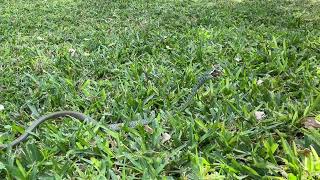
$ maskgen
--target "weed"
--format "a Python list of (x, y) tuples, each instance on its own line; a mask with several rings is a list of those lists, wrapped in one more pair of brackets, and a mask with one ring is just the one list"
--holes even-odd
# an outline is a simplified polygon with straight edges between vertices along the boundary
[[(0, 176), (4, 178), (29, 179), (40, 178), (70, 179), (76, 177), (83, 179), (221, 179), (296, 179), (319, 178), (319, 130), (304, 129), (301, 123), (302, 117), (319, 115), (320, 79), (319, 69), (320, 25), (319, 21), (320, 3), (315, 1), (202, 1), (139, 1), (63, 0), (41, 1), (2, 0), (0, 4), (0, 110), (1, 127), (0, 144), (8, 142), (23, 131), (37, 116), (58, 110), (72, 110), (84, 112), (103, 123), (137, 120), (155, 112), (156, 123), (149, 125), (154, 130), (150, 134), (142, 127), (115, 132), (104, 133), (71, 119), (60, 122), (52, 122), (43, 124), (27, 142), (14, 149), (1, 152)], [(218, 81), (209, 81), (198, 93), (194, 100), (183, 112), (177, 111), (177, 105), (190, 91), (199, 76), (211, 68), (211, 64), (220, 64), (224, 69), (224, 76)], [(257, 122), (254, 112), (263, 112), (265, 117)], [(161, 137), (166, 132), (171, 138), (164, 142)]]

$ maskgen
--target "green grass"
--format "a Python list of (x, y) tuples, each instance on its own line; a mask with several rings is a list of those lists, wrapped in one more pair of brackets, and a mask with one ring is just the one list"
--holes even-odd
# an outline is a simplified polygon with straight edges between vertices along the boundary
[[(21, 133), (36, 117), (58, 110), (72, 110), (84, 112), (104, 124), (115, 122), (136, 120), (146, 116), (157, 120), (149, 126), (155, 130), (151, 135), (141, 127), (110, 133), (104, 133), (76, 120), (53, 121), (43, 124), (28, 141), (13, 149), (1, 151), (0, 176), (7, 179), (76, 179), (225, 179), (282, 179), (320, 178), (320, 160), (316, 158), (320, 153), (319, 130), (304, 129), (301, 122), (302, 117), (320, 115), (320, 3), (315, 1), (165, 1), (52, 0), (48, 1), (32, 0), (0, 0), (0, 102), (5, 108), (0, 113), (0, 144), (9, 142)], [(220, 64), (224, 69), (224, 75), (218, 80), (208, 82), (198, 93), (194, 100), (184, 112), (177, 111), (177, 107), (188, 94), (199, 76), (211, 68), (213, 64)], [(257, 122), (254, 116), (255, 111), (266, 112), (266, 119)], [(162, 142), (162, 133), (167, 133), (172, 136), (168, 142)], [(153, 111), (156, 117), (150, 117)], [(258, 80), (264, 81), (259, 86)]]

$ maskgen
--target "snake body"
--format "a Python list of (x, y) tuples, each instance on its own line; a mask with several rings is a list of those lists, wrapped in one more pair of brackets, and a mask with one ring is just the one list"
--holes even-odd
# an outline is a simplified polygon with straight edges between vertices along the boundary
[[(42, 116), (36, 120), (32, 122), (32, 123), (25, 131), (25, 132), (9, 144), (0, 144), (0, 149), (11, 147), (15, 146), (22, 142), (26, 140), (33, 130), (35, 129), (41, 124), (46, 121), (50, 119), (54, 119), (66, 117), (72, 117), (81, 121), (83, 121), (97, 123), (95, 120), (88, 116), (82, 113), (74, 111), (56, 111), (58, 112), (54, 112), (47, 115)], [(135, 127), (139, 125), (145, 125), (149, 123), (149, 121), (144, 119), (137, 121), (133, 121), (128, 124), (129, 127)], [(115, 123), (113, 124), (109, 124), (108, 127), (109, 129), (117, 131), (120, 130), (124, 123)]]
[[(10, 143), (8, 144), (0, 144), (0, 149), (8, 148), (9, 147), (13, 147), (26, 140), (33, 130), (37, 128), (39, 125), (48, 120), (66, 117), (72, 117), (81, 121), (85, 121), (89, 122), (98, 123), (90, 117), (82, 113), (74, 111), (58, 111), (42, 116), (34, 121), (32, 123), (25, 131), (24, 133)], [(191, 93), (184, 104), (179, 108), (180, 111), (184, 110), (189, 104), (192, 99), (195, 95), (199, 88), (208, 80), (213, 77), (215, 77), (219, 76), (221, 72), (220, 70), (215, 68), (215, 69), (209, 72), (210, 73), (205, 73), (203, 76), (198, 79), (198, 83), (192, 88)], [(150, 123), (150, 120), (145, 119), (141, 119), (143, 120), (133, 121), (128, 123), (128, 127), (133, 128), (139, 125), (145, 125)], [(121, 129), (124, 125), (124, 123), (116, 123), (112, 124), (109, 124), (107, 127), (111, 130), (117, 131)]]
[(205, 82), (214, 77), (216, 77), (220, 75), (221, 71), (222, 70), (217, 68), (219, 67), (215, 67), (214, 70), (207, 72), (197, 80), (197, 84), (193, 86), (192, 91), (191, 89), (191, 94), (190, 94), (185, 102), (182, 106), (180, 106), (179, 110), (182, 111), (187, 108), (187, 107), (200, 88), (201, 87), (205, 84)]

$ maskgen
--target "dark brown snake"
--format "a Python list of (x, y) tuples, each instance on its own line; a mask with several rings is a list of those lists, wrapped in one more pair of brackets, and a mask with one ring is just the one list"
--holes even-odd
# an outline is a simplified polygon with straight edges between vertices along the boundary
[[(83, 121), (92, 122), (96, 124), (99, 122), (97, 122), (88, 116), (82, 113), (73, 111), (57, 111), (59, 112), (54, 112), (47, 115), (42, 116), (34, 121), (32, 123), (25, 131), (23, 134), (10, 143), (8, 144), (0, 144), (0, 149), (4, 149), (9, 147), (13, 147), (26, 140), (33, 130), (35, 129), (41, 124), (46, 121), (50, 119), (54, 119), (66, 117), (72, 117), (81, 121)], [(187, 99), (187, 101), (178, 109), (181, 111), (185, 109), (193, 98), (200, 87), (208, 80), (214, 77), (218, 77), (221, 73), (221, 69), (220, 69), (216, 67), (211, 71), (204, 74), (205, 75), (198, 79), (198, 83), (195, 85), (191, 91), (191, 93)], [(143, 120), (133, 121), (128, 123), (128, 127), (134, 128), (135, 127), (139, 125), (145, 125), (150, 123), (151, 121), (150, 120), (142, 119)], [(111, 130), (117, 131), (121, 129), (125, 124), (123, 123), (117, 123), (113, 124), (109, 124), (107, 127)]]

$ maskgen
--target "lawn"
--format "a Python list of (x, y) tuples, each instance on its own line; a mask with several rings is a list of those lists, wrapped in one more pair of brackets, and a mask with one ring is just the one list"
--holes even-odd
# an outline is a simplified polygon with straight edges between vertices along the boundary
[[(148, 127), (124, 128), (120, 131), (100, 131), (97, 127), (69, 118), (44, 123), (24, 142), (13, 148), (0, 150), (0, 176), (4, 179), (193, 179), (310, 179), (320, 178), (320, 133), (318, 128), (304, 127), (305, 116), (320, 120), (320, 1), (287, 1), (281, 0), (257, 1), (237, 0), (219, 1), (197, 0), (190, 1), (156, 0), (147, 1), (57, 0), (0, 0), (0, 106), (0, 144), (9, 143), (22, 133), (37, 117), (59, 110), (71, 110), (83, 112), (103, 124), (132, 121), (150, 117), (153, 121)], [(190, 93), (198, 78), (217, 64), (223, 68), (222, 76), (209, 81), (201, 87), (188, 107), (181, 112), (178, 107)]]

